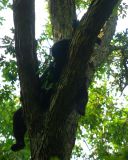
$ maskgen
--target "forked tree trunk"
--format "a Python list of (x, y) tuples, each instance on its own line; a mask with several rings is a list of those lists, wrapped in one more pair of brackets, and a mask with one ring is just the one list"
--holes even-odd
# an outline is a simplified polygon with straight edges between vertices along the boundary
[[(109, 17), (114, 7), (120, 0), (97, 0), (93, 1), (86, 15), (84, 15), (81, 21), (77, 31), (73, 37), (72, 43), (70, 49), (69, 63), (65, 68), (56, 92), (51, 102), (50, 108), (47, 113), (43, 113), (39, 102), (40, 93), (41, 91), (39, 78), (37, 74), (38, 66), (37, 58), (35, 52), (35, 23), (34, 0), (14, 0), (14, 14), (15, 34), (16, 54), (18, 65), (21, 88), (24, 104), (24, 108), (27, 126), (30, 140), (31, 154), (31, 160), (51, 160), (56, 157), (60, 160), (69, 160), (71, 156), (72, 151), (75, 141), (75, 136), (78, 123), (79, 115), (75, 111), (74, 107), (77, 102), (77, 92), (85, 88), (85, 77), (89, 77), (88, 70), (89, 69), (88, 65), (92, 55), (95, 42), (97, 36), (103, 26), (105, 22)], [(75, 10), (75, 1), (73, 0), (59, 1), (61, 0), (49, 0), (50, 7), (51, 19), (53, 27), (54, 38), (55, 40), (60, 38), (67, 37), (71, 37), (71, 25), (72, 19), (76, 19)], [(94, 70), (90, 72), (93, 76)]]

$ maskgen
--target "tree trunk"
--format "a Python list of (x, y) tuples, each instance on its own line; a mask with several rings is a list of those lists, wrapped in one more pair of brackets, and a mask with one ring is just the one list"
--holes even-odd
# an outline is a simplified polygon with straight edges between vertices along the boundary
[(49, 9), (51, 22), (52, 26), (53, 34), (54, 41), (64, 38), (71, 38), (72, 30), (72, 21), (75, 20), (76, 20), (76, 14), (75, 1), (73, 0), (60, 1), (58, 0), (49, 0)]
[[(76, 32), (73, 38), (70, 49), (69, 61), (67, 66), (65, 68), (56, 92), (52, 99), (49, 111), (45, 113), (41, 110), (40, 101), (39, 97), (41, 92), (39, 76), (37, 75), (38, 65), (37, 58), (35, 52), (35, 25), (34, 0), (18, 0), (14, 2), (14, 13), (15, 35), (15, 42), (17, 62), (18, 67), (19, 71), (19, 77), (21, 86), (21, 90), (23, 98), (25, 115), (30, 140), (31, 152), (31, 160), (49, 160), (56, 157), (61, 160), (69, 160), (71, 156), (72, 151), (75, 141), (75, 136), (77, 128), (79, 116), (75, 111), (74, 107), (78, 102), (79, 100), (77, 95), (80, 91), (85, 89), (86, 85), (85, 78), (89, 77), (88, 72), (88, 65), (92, 55), (95, 42), (97, 36), (103, 26), (105, 22), (111, 14), (114, 7), (120, 0), (96, 0), (92, 2), (86, 15), (84, 15)], [(57, 0), (49, 0), (49, 7), (51, 15), (51, 21), (53, 26), (53, 30), (54, 40), (67, 37), (71, 37), (71, 23), (72, 19), (76, 18), (75, 9), (75, 2), (72, 0), (63, 1)], [(63, 18), (59, 18), (58, 15), (62, 16)], [(95, 74), (93, 70), (92, 75)], [(66, 6), (63, 8), (64, 4)]]

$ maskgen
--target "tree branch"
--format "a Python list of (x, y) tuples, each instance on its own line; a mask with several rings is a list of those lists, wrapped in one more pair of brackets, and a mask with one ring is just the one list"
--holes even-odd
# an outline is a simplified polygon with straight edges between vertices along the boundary
[[(58, 119), (62, 120), (62, 114), (64, 119), (70, 114), (73, 109), (72, 103), (73, 104), (74, 104), (76, 96), (77, 91), (79, 91), (79, 87), (81, 87), (85, 88), (85, 78), (88, 76), (86, 75), (87, 69), (87, 65), (92, 53), (93, 53), (93, 49), (95, 42), (97, 36), (103, 26), (103, 25), (110, 15), (111, 14), (114, 7), (119, 1), (120, 0), (112, 0), (114, 1), (108, 0), (96, 0), (95, 3), (96, 5), (92, 4), (89, 8), (89, 9), (87, 13), (82, 19), (80, 26), (74, 37), (72, 41), (70, 53), (69, 62), (68, 66), (67, 66), (63, 75), (63, 79), (60, 83), (56, 94), (53, 100), (51, 108), (52, 109), (56, 112), (57, 118)], [(68, 92), (70, 94), (66, 96), (65, 102), (63, 99)], [(57, 112), (58, 113), (60, 114), (58, 116)], [(64, 101), (63, 105), (62, 101)]]
[(76, 14), (75, 1), (73, 0), (59, 1), (61, 0), (49, 0), (49, 8), (51, 23), (52, 23), (53, 37), (54, 41), (56, 41), (63, 38), (71, 38), (72, 28), (72, 23), (73, 19), (76, 19)]
[[(19, 75), (20, 82), (22, 95), (23, 102), (24, 101), (25, 107), (24, 109), (28, 112), (33, 112), (33, 110), (37, 110), (37, 109), (39, 105), (40, 86), (39, 85), (39, 78), (37, 73), (38, 69), (38, 63), (36, 53), (35, 34), (35, 1), (33, 0), (13, 0), (14, 21), (15, 31), (15, 45), (17, 62)], [(31, 110), (29, 109), (32, 108)], [(30, 114), (25, 114), (28, 115)], [(29, 122), (31, 121), (30, 119)]]
[[(40, 148), (40, 152), (45, 152), (48, 158), (44, 157), (41, 159), (46, 159), (50, 158), (49, 155), (58, 155), (59, 158), (65, 160), (70, 159), (71, 151), (75, 141), (75, 135), (78, 123), (79, 116), (74, 110), (74, 108), (77, 104), (77, 100), (79, 99), (78, 94), (81, 90), (86, 88), (86, 83), (85, 79), (88, 77), (87, 73), (89, 60), (93, 52), (94, 45), (98, 34), (103, 26), (105, 22), (109, 17), (112, 12), (114, 7), (120, 0), (95, 0), (95, 2), (90, 6), (88, 11), (86, 15), (82, 19), (79, 26), (78, 30), (74, 36), (70, 47), (70, 51), (69, 62), (64, 71), (61, 78), (57, 91), (52, 100), (49, 113), (48, 113), (45, 125), (46, 125), (43, 136), (43, 141)], [(69, 137), (70, 133), (72, 134), (74, 139), (71, 142)], [(68, 156), (63, 154), (66, 154), (67, 148), (70, 146)], [(59, 151), (55, 149), (55, 141), (58, 149), (60, 147)], [(70, 141), (71, 145), (68, 146), (68, 141)], [(54, 142), (52, 142), (54, 138)]]

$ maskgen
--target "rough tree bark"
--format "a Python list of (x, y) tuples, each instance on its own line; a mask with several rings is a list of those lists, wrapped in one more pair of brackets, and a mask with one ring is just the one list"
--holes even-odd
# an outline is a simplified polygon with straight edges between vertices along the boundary
[(54, 42), (55, 41), (59, 39), (66, 38), (71, 38), (72, 28), (72, 21), (76, 19), (76, 14), (75, 1), (73, 0), (62, 1), (54, 0), (49, 0), (49, 9), (51, 21), (53, 33)]
[[(95, 42), (97, 36), (104, 24), (111, 14), (114, 7), (120, 0), (97, 0), (93, 1), (88, 10), (86, 15), (84, 15), (81, 21), (78, 29), (74, 36), (70, 47), (70, 51), (69, 62), (64, 71), (61, 77), (61, 81), (58, 85), (57, 93), (55, 93), (51, 103), (49, 111), (47, 113), (43, 113), (39, 101), (40, 91), (41, 91), (39, 78), (37, 74), (38, 65), (37, 58), (35, 52), (35, 26), (34, 22), (35, 17), (34, 8), (34, 0), (14, 0), (14, 13), (15, 35), (15, 42), (17, 62), (21, 87), (22, 94), (23, 98), (26, 121), (30, 140), (31, 152), (31, 160), (49, 160), (54, 157), (56, 157), (61, 160), (69, 160), (71, 156), (72, 149), (74, 145), (75, 141), (75, 135), (79, 118), (78, 114), (74, 111), (74, 107), (77, 102), (77, 94), (80, 90), (85, 88), (85, 77), (89, 77), (88, 72), (89, 65), (93, 51), (94, 46)], [(62, 38), (71, 36), (70, 32), (71, 28), (71, 21), (76, 17), (75, 10), (75, 2), (72, 0), (63, 1), (57, 0), (49, 0), (51, 17), (52, 20), (54, 37)], [(61, 10), (63, 10), (63, 15), (61, 16), (68, 14), (69, 17), (68, 22), (70, 22), (68, 28), (67, 32), (65, 24), (62, 19), (57, 19), (58, 14), (61, 14)], [(64, 1), (67, 4), (64, 4), (68, 6), (60, 10), (58, 6), (63, 6)], [(92, 75), (95, 73), (92, 69)], [(65, 28), (62, 33), (63, 26)], [(67, 20), (65, 17), (65, 21)]]

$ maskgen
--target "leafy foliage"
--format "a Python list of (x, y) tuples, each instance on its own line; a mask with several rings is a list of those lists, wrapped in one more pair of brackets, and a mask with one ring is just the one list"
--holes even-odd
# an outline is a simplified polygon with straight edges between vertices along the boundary
[(122, 3), (121, 4), (118, 11), (119, 11), (119, 15), (123, 18), (126, 17), (127, 13), (128, 6), (127, 3), (124, 2)]
[[(9, 1), (10, 0), (0, 0), (0, 11), (4, 9), (5, 8), (12, 8), (12, 6)], [(2, 18), (0, 15), (0, 25), (2, 25), (2, 22), (5, 20), (3, 16)]]
[[(126, 103), (127, 98), (126, 100), (125, 98), (125, 102), (118, 99), (118, 97), (113, 97), (113, 94), (110, 92), (108, 87), (109, 85), (105, 79), (102, 79), (102, 83), (101, 80), (98, 85), (97, 83), (98, 79), (96, 78), (92, 85), (90, 89), (90, 95), (89, 93), (90, 100), (88, 105), (86, 109), (86, 116), (81, 118), (81, 122), (78, 130), (77, 139), (81, 139), (85, 141), (88, 145), (88, 148), (86, 149), (86, 153), (89, 148), (89, 153), (86, 157), (99, 160), (100, 159), (105, 160), (110, 159), (115, 160), (113, 159), (117, 159), (120, 157), (124, 157), (128, 156), (126, 149), (124, 152), (124, 148), (127, 148), (128, 144), (127, 145), (128, 137), (128, 125), (127, 121), (128, 115), (128, 111)], [(77, 146), (75, 149), (78, 154), (77, 156), (79, 157), (79, 153), (82, 155), (81, 147)], [(82, 140), (81, 143), (83, 143)], [(126, 158), (123, 159), (126, 160)]]
[[(82, 141), (80, 146), (77, 142), (73, 154), (77, 157), (83, 157), (82, 155), (88, 159), (107, 160), (127, 160), (128, 154), (127, 150), (128, 148), (128, 120), (128, 113), (127, 104), (128, 96), (127, 92), (122, 92), (127, 89), (127, 72), (128, 66), (127, 62), (128, 56), (127, 58), (128, 34), (127, 30), (121, 33), (117, 33), (112, 40), (110, 49), (111, 51), (110, 55), (107, 60), (101, 68), (96, 72), (95, 77), (89, 91), (89, 102), (86, 109), (86, 113), (85, 117), (82, 117), (81, 120), (77, 135), (77, 139)], [(84, 140), (88, 145), (85, 150), (82, 151), (81, 145), (83, 144)], [(85, 155), (88, 149), (89, 151), (88, 155)]]
[(113, 83), (114, 87), (116, 85), (120, 86), (118, 87), (118, 91), (120, 89), (121, 93), (128, 84), (128, 54), (127, 56), (128, 48), (128, 31), (126, 28), (126, 31), (121, 33), (117, 33), (114, 38), (112, 42), (112, 53), (109, 58), (108, 63), (109, 64), (108, 68), (108, 72), (107, 74), (111, 76), (111, 74), (114, 78)]
[(13, 139), (11, 135), (12, 135), (12, 117), (15, 110), (20, 107), (19, 98), (15, 95), (13, 94), (15, 90), (15, 87), (8, 85), (3, 85), (0, 89), (0, 122), (0, 159), (5, 160), (5, 159), (7, 160), (11, 159), (18, 160), (20, 159), (17, 157), (21, 157), (21, 159), (28, 159), (30, 155), (29, 151), (28, 150), (22, 151), (16, 154), (13, 153), (10, 149), (10, 147), (12, 144)]
[(76, 4), (77, 8), (82, 9), (80, 8), (84, 8), (84, 9), (88, 7), (91, 2), (90, 0), (85, 0), (87, 1), (81, 0), (76, 0)]

